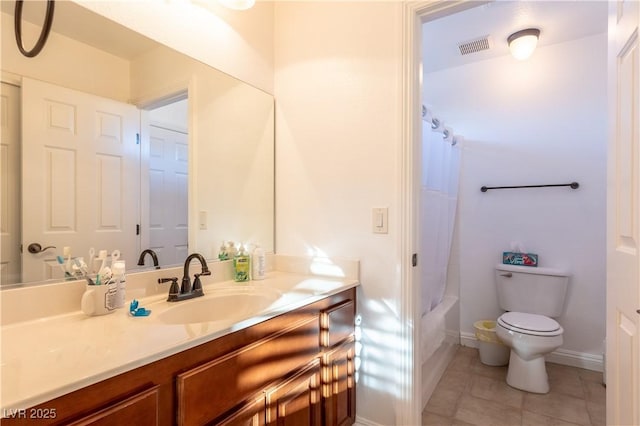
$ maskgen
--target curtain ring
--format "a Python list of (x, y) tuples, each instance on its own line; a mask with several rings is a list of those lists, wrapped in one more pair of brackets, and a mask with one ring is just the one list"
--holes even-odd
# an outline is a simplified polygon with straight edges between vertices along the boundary
[(22, 42), (22, 16), (23, 0), (16, 0), (14, 22), (15, 36), (19, 51), (26, 57), (35, 57), (41, 51), (45, 44), (50, 32), (52, 24), (54, 12), (54, 0), (47, 0), (47, 6), (45, 18), (41, 33), (34, 47), (28, 51), (24, 49)]

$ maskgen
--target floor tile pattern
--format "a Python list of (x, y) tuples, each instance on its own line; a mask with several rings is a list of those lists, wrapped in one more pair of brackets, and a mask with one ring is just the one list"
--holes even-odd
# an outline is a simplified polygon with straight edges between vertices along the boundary
[(477, 349), (460, 346), (422, 413), (422, 425), (453, 426), (471, 425), (522, 426), (567, 426), (576, 425), (593, 426), (606, 425), (605, 408), (605, 388), (602, 383), (602, 373), (555, 364), (547, 363), (551, 391), (544, 395), (525, 392), (511, 387), (506, 384), (507, 367), (493, 367), (481, 364)]

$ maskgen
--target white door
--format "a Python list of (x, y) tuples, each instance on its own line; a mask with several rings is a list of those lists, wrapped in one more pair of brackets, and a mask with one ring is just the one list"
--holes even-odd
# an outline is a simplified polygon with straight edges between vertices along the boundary
[[(23, 117), (30, 117), (22, 125), (23, 147), (22, 181), (23, 185), (23, 280), (30, 281), (61, 277), (62, 273), (55, 256), (62, 255), (64, 246), (70, 247), (72, 257), (87, 257), (90, 246), (100, 250), (120, 250), (127, 265), (135, 265), (140, 248), (136, 225), (140, 223), (140, 174), (140, 146), (137, 141), (140, 124), (140, 114), (135, 106), (25, 78), (22, 87)], [(38, 254), (29, 253), (27, 247), (33, 243), (57, 248)]]
[(2, 82), (0, 114), (1, 130), (0, 176), (1, 182), (0, 194), (1, 198), (0, 225), (1, 237), (0, 285), (21, 282), (20, 238), (21, 224), (20, 193), (20, 89), (16, 86)]
[(640, 69), (640, 51), (638, 30), (640, 21), (640, 1), (610, 1), (609, 23), (615, 27), (609, 29), (610, 113), (611, 120), (608, 170), (607, 275), (607, 425), (640, 425), (640, 276)]
[(150, 125), (149, 170), (149, 246), (157, 253), (161, 265), (181, 264), (188, 255), (188, 135), (184, 132), (154, 125)]

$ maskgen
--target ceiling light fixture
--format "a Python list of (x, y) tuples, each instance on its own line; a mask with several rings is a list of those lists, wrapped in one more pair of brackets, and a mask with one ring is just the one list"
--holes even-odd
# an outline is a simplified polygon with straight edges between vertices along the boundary
[(507, 39), (512, 56), (516, 59), (520, 60), (524, 60), (530, 57), (533, 53), (537, 45), (540, 33), (540, 30), (535, 28), (528, 28), (511, 34)]
[(237, 10), (245, 10), (249, 9), (255, 5), (255, 0), (217, 0), (220, 4), (230, 9)]

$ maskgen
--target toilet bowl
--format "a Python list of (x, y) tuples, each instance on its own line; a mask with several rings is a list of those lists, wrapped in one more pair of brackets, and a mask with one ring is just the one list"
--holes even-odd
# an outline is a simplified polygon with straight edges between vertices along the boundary
[(507, 378), (507, 383), (511, 386), (528, 392), (545, 393), (549, 392), (549, 383), (545, 365), (545, 356), (563, 345), (563, 327), (553, 319), (562, 314), (569, 277), (568, 272), (549, 268), (528, 267), (509, 265), (497, 265), (495, 273), (499, 306), (506, 312), (497, 319), (496, 336), (511, 349)]
[(563, 329), (554, 319), (541, 315), (516, 312), (507, 312), (499, 317), (497, 321), (496, 334), (511, 349), (507, 379), (507, 384), (515, 388), (535, 393), (547, 393), (549, 389), (549, 383), (545, 365), (545, 355), (560, 347), (563, 342)]

